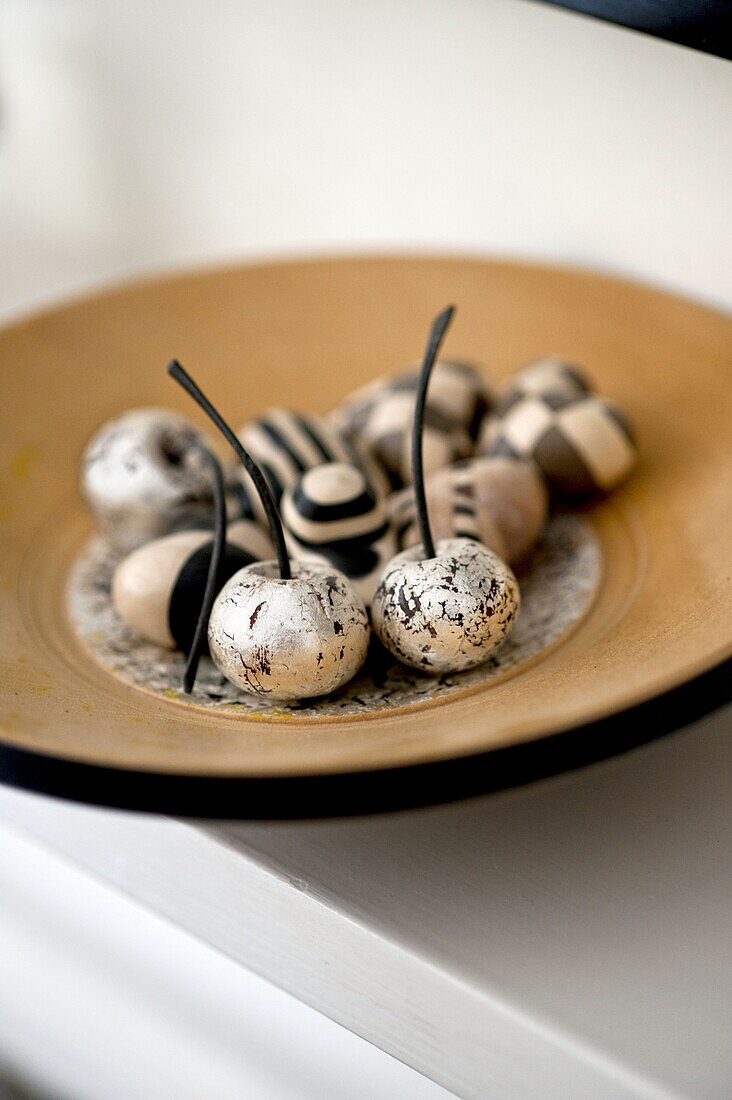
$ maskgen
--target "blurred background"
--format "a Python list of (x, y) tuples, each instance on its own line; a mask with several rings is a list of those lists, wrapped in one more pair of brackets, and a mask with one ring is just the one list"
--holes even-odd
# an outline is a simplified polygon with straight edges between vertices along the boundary
[(215, 0), (205, 5), (200, 0), (4, 0), (0, 7), (0, 308), (5, 316), (45, 301), (150, 270), (304, 252), (408, 250), (514, 254), (600, 268), (661, 284), (720, 305), (732, 305), (729, 181), (732, 176), (732, 70), (721, 59), (527, 0)]
[[(600, 269), (660, 285), (719, 307), (732, 308), (732, 69), (727, 61), (526, 0), (178, 0), (3, 0), (0, 4), (0, 317), (7, 319), (105, 284), (163, 270), (307, 253), (400, 251), (512, 255)], [(447, 1094), (252, 975), (231, 973), (215, 953), (5, 831), (0, 831), (0, 1061), (22, 1084), (5, 1093), (77, 1097), (250, 1096), (271, 1100), (300, 1097), (439, 1097)]]

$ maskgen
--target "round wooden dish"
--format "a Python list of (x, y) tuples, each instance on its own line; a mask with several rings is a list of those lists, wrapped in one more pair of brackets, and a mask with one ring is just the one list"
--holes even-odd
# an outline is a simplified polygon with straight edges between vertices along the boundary
[[(11, 783), (98, 803), (193, 814), (272, 817), (354, 812), (429, 802), (502, 785), (596, 757), (665, 728), (664, 714), (677, 720), (717, 702), (729, 683), (730, 627), (732, 424), (730, 373), (732, 321), (669, 295), (595, 275), (517, 264), (435, 259), (357, 259), (253, 266), (146, 283), (95, 297), (15, 326), (0, 336), (4, 399), (0, 440), (0, 662), (0, 776)], [(163, 371), (175, 355), (199, 377), (225, 411), (255, 413), (273, 402), (322, 411), (353, 388), (416, 357), (433, 314), (449, 300), (460, 306), (449, 349), (484, 362), (496, 379), (542, 353), (559, 352), (587, 366), (601, 387), (630, 412), (643, 447), (640, 466), (626, 487), (588, 513), (602, 548), (605, 574), (591, 612), (565, 641), (522, 672), (477, 691), (411, 712), (324, 724), (251, 719), (190, 709), (132, 690), (95, 665), (78, 644), (65, 614), (64, 591), (70, 566), (91, 529), (77, 492), (80, 451), (101, 421), (137, 404), (163, 404), (193, 410)], [(707, 673), (690, 694), (679, 687)]]

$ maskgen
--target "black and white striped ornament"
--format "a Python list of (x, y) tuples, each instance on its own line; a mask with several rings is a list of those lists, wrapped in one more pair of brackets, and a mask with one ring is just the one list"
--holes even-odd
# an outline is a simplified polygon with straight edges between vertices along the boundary
[(611, 490), (626, 478), (635, 463), (637, 455), (634, 434), (626, 418), (615, 405), (597, 396), (573, 398), (564, 394), (546, 394), (542, 396), (527, 396), (517, 401), (499, 421), (489, 449), (490, 454), (532, 459), (541, 470), (551, 490), (560, 496), (575, 497)]
[(320, 465), (306, 472), (282, 497), (281, 512), (289, 549), (294, 557), (315, 559), (331, 565), (347, 576), (363, 601), (368, 605), (371, 601), (378, 577), (385, 563), (396, 552), (396, 541), (390, 525), (384, 500), (376, 494), (362, 470), (351, 463), (338, 462)]
[[(453, 538), (471, 539), (482, 543), (503, 559), (507, 560), (504, 540), (492, 516), (481, 511), (477, 506), (474, 494), (468, 487), (458, 484), (450, 477), (441, 478), (437, 481), (432, 480), (444, 471), (438, 471), (425, 481), (426, 499), (434, 538), (438, 541)], [(408, 487), (390, 497), (389, 505), (397, 543), (402, 550), (418, 545), (421, 541), (421, 536), (413, 491)]]
[[(395, 490), (411, 481), (410, 435), (419, 378), (419, 369), (391, 378), (379, 379), (351, 395), (333, 414), (335, 422), (349, 439), (362, 446), (386, 469)], [(493, 403), (493, 397), (481, 372), (474, 366), (461, 362), (441, 361), (435, 365), (434, 378), (425, 412), (423, 445), (425, 472), (430, 472), (472, 453), (483, 421)]]
[[(383, 476), (368, 459), (364, 459), (334, 426), (317, 416), (301, 414), (280, 408), (272, 408), (259, 418), (244, 425), (237, 434), (242, 442), (261, 468), (278, 504), (286, 489), (294, 485), (308, 470), (325, 463), (339, 462), (354, 463), (362, 467), (377, 494), (386, 492), (386, 485)], [(240, 466), (233, 473), (237, 515), (264, 521), (261, 501), (246, 470)]]
[[(146, 543), (126, 556), (115, 569), (112, 585), (112, 603), (117, 614), (124, 623), (143, 637), (162, 646), (189, 652), (200, 613), (214, 544), (211, 530), (189, 530), (175, 533)], [(250, 521), (237, 521), (228, 527), (226, 544), (217, 576), (219, 589), (239, 569), (272, 556), (273, 548), (269, 537), (257, 524)]]
[[(546, 523), (548, 512), (548, 496), (542, 475), (533, 462), (499, 456), (478, 456), (434, 473), (424, 482), (433, 535), (439, 539), (462, 537), (477, 539), (509, 563), (522, 559), (537, 541)], [(390, 499), (390, 506), (396, 533), (402, 548), (418, 544), (420, 537), (413, 493), (408, 489)]]

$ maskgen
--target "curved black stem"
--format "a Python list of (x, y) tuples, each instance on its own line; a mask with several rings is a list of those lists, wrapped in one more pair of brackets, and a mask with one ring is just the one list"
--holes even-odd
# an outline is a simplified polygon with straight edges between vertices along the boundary
[(291, 568), (281, 521), (272, 492), (260, 468), (239, 440), (230, 427), (178, 361), (174, 360), (167, 367), (168, 374), (185, 389), (209, 417), (230, 444), (252, 479), (265, 511), (272, 539), (276, 551), (281, 580), (291, 580)]
[(213, 487), (215, 518), (213, 542), (205, 589), (200, 611), (185, 668), (183, 687), (185, 692), (190, 694), (194, 686), (199, 663), (203, 650), (210, 616), (214, 601), (219, 589), (218, 579), (226, 540), (227, 520), (224, 480), (220, 463), (214, 454), (204, 444), (196, 443), (192, 446), (200, 453), (210, 467)]
[(424, 417), (427, 391), (432, 370), (445, 335), (455, 312), (455, 306), (448, 306), (435, 319), (432, 325), (420, 373), (414, 415), (412, 438), (412, 475), (416, 514), (418, 522), (422, 544), (426, 558), (434, 558), (436, 554), (429, 522), (424, 483), (423, 460), (423, 439)]

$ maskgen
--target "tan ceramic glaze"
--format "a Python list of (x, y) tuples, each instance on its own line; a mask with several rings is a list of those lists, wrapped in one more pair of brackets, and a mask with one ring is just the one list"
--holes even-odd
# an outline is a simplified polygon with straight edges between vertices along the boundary
[[(377, 258), (277, 264), (151, 282), (100, 296), (16, 325), (0, 335), (3, 400), (0, 425), (0, 737), (14, 746), (100, 764), (203, 775), (309, 774), (371, 768), (446, 758), (537, 738), (608, 714), (679, 684), (719, 662), (732, 652), (730, 621), (732, 438), (732, 320), (668, 295), (595, 275), (506, 263)], [(416, 357), (435, 311), (453, 300), (460, 307), (444, 353), (490, 364), (494, 381), (550, 350), (586, 366), (599, 387), (631, 415), (640, 441), (640, 463), (627, 484), (588, 513), (604, 553), (604, 581), (591, 611), (568, 638), (519, 674), (412, 712), (323, 723), (270, 714), (256, 719), (189, 708), (133, 690), (91, 661), (68, 624), (64, 597), (70, 568), (92, 529), (78, 492), (79, 461), (86, 442), (103, 421), (137, 405), (169, 405), (205, 424), (163, 372), (168, 359), (177, 355), (236, 423), (259, 413), (283, 393), (292, 406), (323, 413), (357, 386)]]

